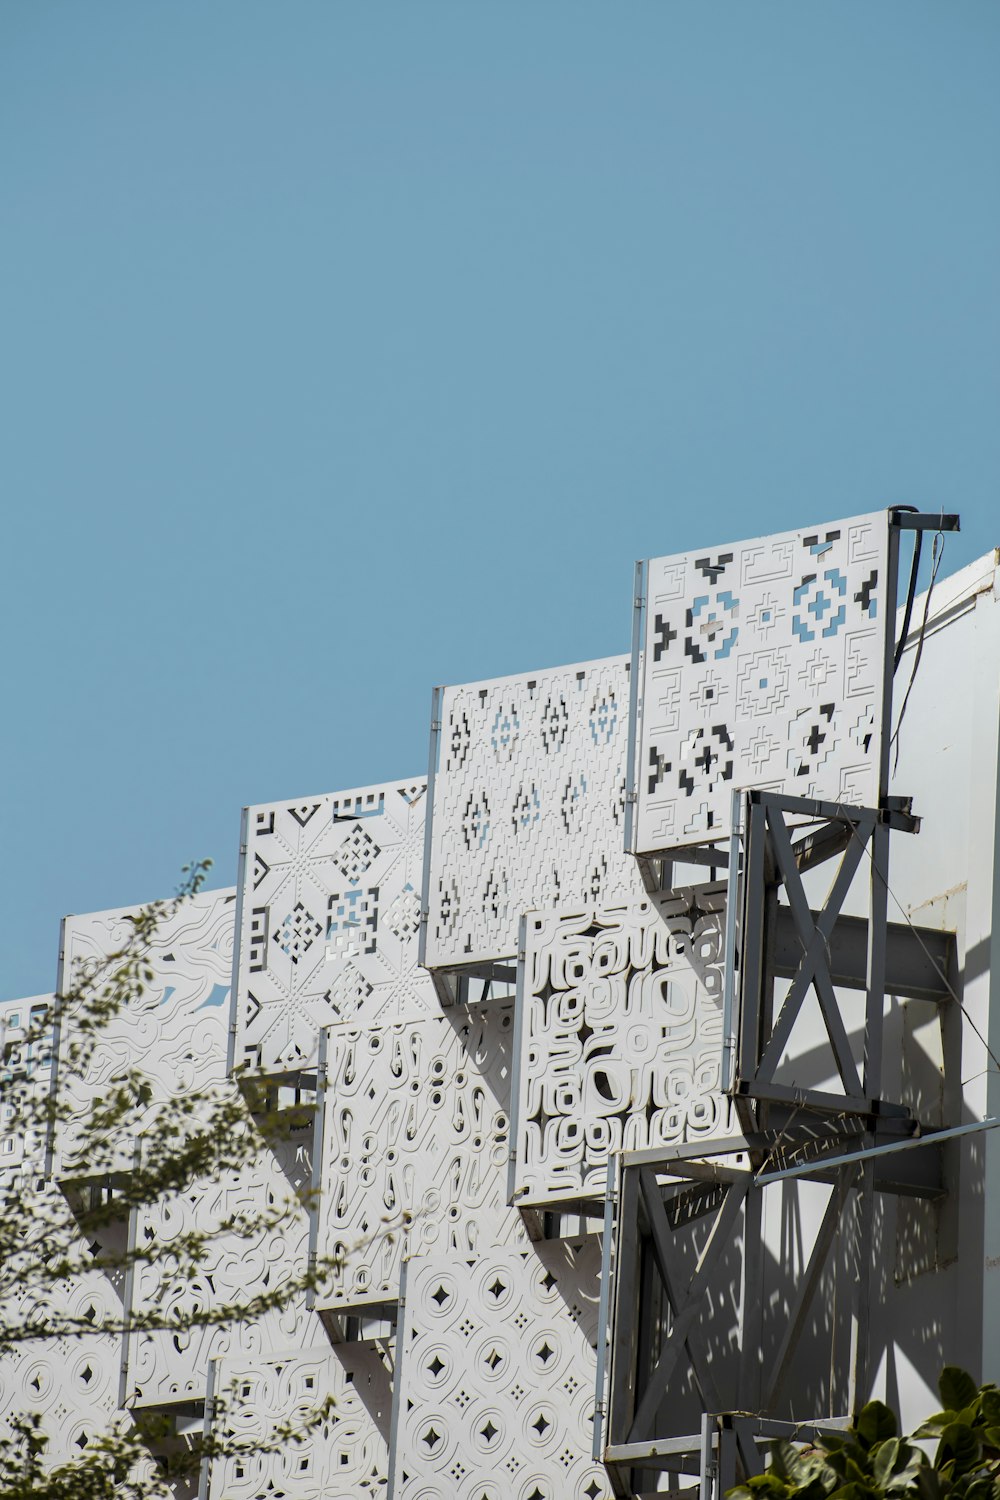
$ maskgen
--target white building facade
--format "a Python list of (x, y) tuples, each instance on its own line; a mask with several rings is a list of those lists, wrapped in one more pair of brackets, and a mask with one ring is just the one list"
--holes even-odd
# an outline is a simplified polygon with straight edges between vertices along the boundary
[[(144, 998), (112, 1022), (86, 1077), (69, 1079), (64, 1037), (30, 1065), (84, 1113), (124, 1069), (141, 1066), (154, 1085), (137, 1136), (123, 1141), (117, 1171), (128, 1174), (156, 1127), (158, 1099), (209, 1086), (295, 1098), (308, 1120), (238, 1173), (198, 1181), (120, 1226), (124, 1244), (160, 1243), (197, 1228), (213, 1236), (197, 1286), (155, 1259), (117, 1280), (94, 1273), (59, 1294), (121, 1323), (122, 1333), (24, 1343), (0, 1357), (0, 1419), (38, 1409), (58, 1460), (75, 1456), (100, 1431), (150, 1409), (175, 1415), (176, 1431), (245, 1440), (245, 1451), (216, 1458), (173, 1492), (213, 1500), (387, 1495), (399, 1500), (600, 1500), (686, 1488), (717, 1492), (754, 1467), (782, 1424), (842, 1424), (869, 1394), (891, 1401), (909, 1424), (935, 1408), (934, 1381), (945, 1362), (1000, 1379), (1000, 1136), (1000, 1007), (991, 1006), (1000, 760), (1000, 565), (991, 555), (896, 608), (914, 540), (949, 529), (949, 520), (888, 511), (647, 563), (636, 574), (631, 655), (434, 691), (429, 771), (395, 782), (245, 809), (237, 889), (198, 894), (156, 936)], [(0, 1185), (11, 1196), (29, 1171), (68, 1201), (89, 1178), (69, 1126), (50, 1141), (26, 1140), (7, 1111)], [(218, 1326), (210, 1310), (298, 1278), (319, 1257), (337, 1270), (284, 1307)], [(128, 911), (65, 919), (59, 989), (79, 956), (112, 951)], [(269, 1431), (332, 1396), (329, 1416), (304, 1442), (267, 1451)], [(289, 1204), (280, 1229), (248, 1240), (211, 1232), (235, 1214), (266, 1214)], [(135, 1330), (137, 1314), (156, 1306), (208, 1317), (183, 1335)], [(38, 997), (7, 1009), (6, 1078), (29, 1071), (16, 1037)]]

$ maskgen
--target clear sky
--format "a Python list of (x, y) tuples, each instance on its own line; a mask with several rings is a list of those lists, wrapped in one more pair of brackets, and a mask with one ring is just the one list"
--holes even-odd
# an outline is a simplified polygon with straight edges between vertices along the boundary
[(962, 511), (964, 534), (949, 541), (945, 572), (1000, 543), (1000, 6), (993, 0), (626, 0), (398, 0), (173, 0), (168, 4), (6, 0), (0, 8), (0, 466), (3, 501), (3, 942), (0, 995), (28, 995), (54, 986), (59, 916), (170, 894), (186, 859), (211, 854), (218, 885), (235, 880), (240, 805), (420, 773), (426, 766), (430, 687), (627, 650), (633, 560), (903, 502)]

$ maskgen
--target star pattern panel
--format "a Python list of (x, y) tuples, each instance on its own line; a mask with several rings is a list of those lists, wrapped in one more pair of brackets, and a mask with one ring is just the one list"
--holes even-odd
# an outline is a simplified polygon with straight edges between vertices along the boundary
[(393, 1500), (549, 1500), (609, 1500), (613, 1493), (604, 1468), (591, 1460), (595, 1398), (600, 1252), (597, 1236), (578, 1242), (548, 1241), (524, 1250), (491, 1250), (468, 1263), (441, 1254), (408, 1261), (396, 1418), (397, 1443), (393, 1459)]
[(383, 1497), (387, 1483), (389, 1422), (391, 1405), (390, 1375), (394, 1345), (365, 1343), (298, 1349), (266, 1359), (219, 1360), (216, 1364), (213, 1389), (226, 1403), (225, 1417), (216, 1417), (212, 1434), (220, 1441), (263, 1447), (281, 1424), (303, 1425), (328, 1396), (334, 1398), (331, 1414), (298, 1441), (284, 1444), (276, 1451), (249, 1452), (213, 1459), (202, 1492), (203, 1500), (274, 1500), (282, 1494), (299, 1500), (324, 1500), (331, 1496)]
[[(85, 1242), (78, 1232), (69, 1205), (54, 1183), (44, 1177), (44, 1143), (37, 1134), (29, 1138), (18, 1164), (0, 1171), (0, 1215), (15, 1215), (15, 1222), (52, 1225), (47, 1241), (52, 1250), (79, 1267), (75, 1274), (53, 1280), (38, 1277), (36, 1252), (26, 1245), (23, 1257), (10, 1257), (0, 1270), (0, 1330), (13, 1340), (0, 1353), (0, 1436), (10, 1435), (14, 1417), (37, 1416), (47, 1443), (44, 1460), (46, 1469), (75, 1458), (111, 1427), (118, 1415), (118, 1383), (121, 1358), (122, 1272), (98, 1269), (98, 1255), (121, 1256), (125, 1244), (121, 1226), (109, 1227)], [(67, 1328), (48, 1337), (12, 1338), (17, 1332), (56, 1327), (53, 1320)], [(20, 1002), (20, 1015), (25, 1018), (30, 1005), (42, 1006), (50, 997), (35, 997), (33, 1002)], [(48, 1071), (44, 1050), (39, 1072)]]
[[(145, 982), (141, 993), (108, 1021), (84, 1071), (69, 1067), (69, 1047), (76, 1034), (72, 1011), (62, 1015), (56, 1067), (56, 1085), (79, 1121), (104, 1100), (110, 1081), (131, 1068), (140, 1068), (151, 1089), (148, 1107), (132, 1117), (137, 1130), (151, 1128), (158, 1106), (181, 1093), (204, 1092), (224, 1082), (236, 908), (235, 889), (199, 893), (186, 901), (159, 925), (147, 957), (153, 978)], [(140, 909), (135, 907), (66, 918), (64, 925), (61, 989), (66, 990), (80, 973), (80, 964), (119, 952), (130, 933), (130, 920)], [(63, 1178), (85, 1177), (93, 1166), (72, 1122), (58, 1132), (54, 1170)], [(123, 1134), (116, 1144), (117, 1158), (111, 1165), (120, 1170), (131, 1170), (136, 1136)]]
[(526, 910), (617, 901), (641, 890), (634, 864), (623, 852), (629, 663), (625, 658), (611, 658), (576, 666), (442, 689), (437, 765), (429, 839), (428, 917), (424, 958), (429, 967), (447, 968), (512, 957), (516, 952), (519, 917)]
[[(222, 1173), (217, 1180), (197, 1180), (183, 1192), (134, 1210), (130, 1233), (136, 1247), (163, 1246), (152, 1262), (139, 1262), (129, 1280), (126, 1299), (132, 1327), (126, 1338), (126, 1400), (137, 1406), (158, 1406), (205, 1398), (210, 1359), (231, 1356), (254, 1356), (286, 1348), (295, 1342), (318, 1343), (324, 1334), (316, 1315), (307, 1309), (305, 1292), (296, 1291), (287, 1306), (265, 1310), (233, 1322), (174, 1329), (171, 1320), (245, 1306), (256, 1295), (278, 1291), (304, 1274), (308, 1260), (309, 1219), (297, 1196), (294, 1183), (307, 1181), (312, 1172), (305, 1147), (294, 1138), (270, 1147), (263, 1145), (251, 1165)], [(194, 1232), (207, 1234), (207, 1252), (195, 1275), (182, 1278), (173, 1274), (169, 1249), (174, 1237)], [(236, 1216), (256, 1226), (248, 1237), (223, 1227)], [(162, 1319), (165, 1327), (145, 1330), (135, 1326), (136, 1315)], [(288, 1205), (290, 1211), (280, 1224), (273, 1226), (260, 1222)]]
[(318, 1244), (319, 1254), (339, 1258), (343, 1269), (334, 1284), (319, 1295), (322, 1307), (336, 1308), (398, 1299), (402, 1256), (441, 1248), (469, 1256), (486, 1244), (524, 1239), (520, 1215), (505, 1203), (514, 1008), (508, 1002), (472, 1007), (455, 1006), (439, 1016), (367, 1029), (331, 1028), (328, 1034)]
[(730, 1133), (731, 1108), (721, 1089), (723, 1038), (723, 964), (726, 886), (712, 883), (645, 897), (621, 906), (529, 915), (519, 1009), (512, 1201), (523, 1206), (546, 1207), (604, 1195), (609, 1154)]
[(884, 689), (887, 624), (891, 624), (896, 600), (886, 600), (890, 538), (888, 511), (814, 528), (760, 538), (722, 548), (655, 559), (648, 563), (645, 644), (636, 776), (637, 814), (633, 843), (638, 854), (650, 854), (725, 837), (730, 831), (732, 789), (754, 787), (860, 805), (877, 805), (887, 706)]
[(418, 964), (426, 778), (247, 809), (241, 866), (242, 912), (234, 1014), (236, 1062), (275, 1076), (316, 1066), (318, 1035), (323, 1027), (345, 1021), (363, 1025), (436, 1012), (439, 1007), (431, 982)]

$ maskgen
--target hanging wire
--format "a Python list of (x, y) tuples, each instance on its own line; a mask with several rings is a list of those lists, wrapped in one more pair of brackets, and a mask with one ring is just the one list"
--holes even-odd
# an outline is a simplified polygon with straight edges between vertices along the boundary
[[(922, 531), (916, 530), (913, 534), (914, 538), (913, 551), (902, 625), (894, 656), (893, 673), (898, 669), (909, 631), (913, 605), (915, 598), (919, 566), (922, 548)], [(917, 507), (901, 506), (896, 509), (915, 513)]]
[[(895, 728), (890, 739), (890, 751), (895, 747), (893, 766), (894, 775), (898, 766), (899, 750), (899, 734), (921, 659), (929, 616), (931, 598), (944, 552), (944, 533), (942, 528), (935, 533), (932, 551), (932, 570), (924, 602), (923, 612), (913, 665)], [(909, 613), (907, 613), (895, 656), (895, 665), (898, 666), (905, 643), (909, 620)], [(915, 549), (914, 558), (916, 562), (919, 555)], [(908, 599), (908, 611), (911, 604)]]

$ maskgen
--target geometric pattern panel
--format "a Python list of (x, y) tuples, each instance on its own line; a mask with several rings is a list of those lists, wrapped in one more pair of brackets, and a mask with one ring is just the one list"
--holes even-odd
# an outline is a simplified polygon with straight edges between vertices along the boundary
[(46, 1129), (42, 1105), (50, 1090), (52, 1070), (52, 1033), (50, 1021), (55, 996), (48, 994), (0, 1003), (0, 1192), (13, 1187), (18, 1176), (25, 1169), (37, 1173), (43, 1169)]
[(426, 778), (247, 809), (245, 847), (241, 855), (242, 924), (236, 990), (233, 1001), (236, 1061), (268, 1074), (293, 1073), (316, 1064), (318, 1033), (327, 1025), (343, 1022), (363, 1025), (433, 1012), (439, 1008), (430, 979), (417, 967)]
[[(152, 1088), (146, 1115), (132, 1115), (139, 1129), (150, 1128), (158, 1106), (179, 1094), (206, 1090), (224, 1081), (235, 924), (235, 889), (198, 892), (160, 922), (146, 957), (154, 977), (142, 983), (142, 990), (105, 1023), (84, 1071), (69, 1071), (68, 1046), (75, 1037), (73, 1012), (67, 1011), (62, 1018), (56, 1072), (62, 1102), (70, 1104), (79, 1120), (86, 1120), (93, 1106), (103, 1101), (110, 1081), (132, 1067), (140, 1069)], [(133, 907), (65, 918), (60, 988), (68, 988), (77, 979), (79, 964), (118, 952), (131, 934), (130, 920), (140, 908)], [(63, 1177), (87, 1174), (86, 1145), (71, 1121), (57, 1132), (56, 1174)], [(127, 1170), (132, 1166), (135, 1137), (122, 1135), (115, 1143), (115, 1166)]]
[(211, 1460), (204, 1500), (276, 1500), (283, 1495), (295, 1500), (324, 1500), (332, 1496), (384, 1497), (387, 1482), (390, 1393), (391, 1344), (353, 1343), (332, 1348), (326, 1343), (266, 1359), (226, 1359), (216, 1363), (214, 1389), (227, 1405), (225, 1416), (216, 1415), (212, 1434), (217, 1440), (252, 1446), (266, 1444), (279, 1426), (304, 1423), (314, 1409), (332, 1396), (334, 1405), (329, 1415), (298, 1442), (285, 1443), (275, 1452), (250, 1451)]
[(330, 1028), (327, 1039), (323, 1156), (319, 1166), (318, 1253), (339, 1259), (340, 1270), (318, 1296), (322, 1306), (330, 1308), (397, 1300), (403, 1255), (446, 1249), (458, 1257), (476, 1254), (484, 1245), (525, 1240), (520, 1214), (506, 1205), (513, 1006), (498, 1002), (474, 1007), (455, 1006), (436, 1016), (369, 1029)]
[(396, 1408), (397, 1440), (393, 1461), (393, 1500), (609, 1500), (613, 1492), (603, 1468), (591, 1460), (595, 1399), (600, 1253), (597, 1236), (579, 1242), (547, 1241), (523, 1250), (492, 1250), (467, 1263), (450, 1256), (420, 1257), (408, 1262)]
[(885, 598), (890, 538), (887, 510), (824, 526), (765, 537), (705, 552), (653, 559), (648, 564), (641, 722), (637, 738), (635, 850), (642, 855), (726, 837), (730, 831), (732, 789), (754, 787), (853, 804), (877, 806), (885, 714), (884, 681), (886, 614), (893, 615), (896, 600)]
[(609, 1154), (729, 1133), (731, 1108), (721, 1091), (723, 961), (726, 885), (721, 881), (644, 897), (618, 907), (528, 915), (523, 989), (519, 997), (517, 1093), (514, 1106), (515, 1159), (511, 1169), (511, 1197), (519, 1205), (543, 1206), (604, 1194)]
[[(308, 1252), (308, 1220), (291, 1186), (302, 1148), (294, 1139), (269, 1148), (263, 1145), (250, 1165), (191, 1183), (185, 1192), (133, 1211), (130, 1232), (138, 1249), (158, 1243), (168, 1252), (171, 1239), (182, 1233), (201, 1232), (209, 1236), (197, 1274), (184, 1278), (171, 1277), (168, 1254), (159, 1254), (151, 1263), (137, 1262), (129, 1279), (127, 1302), (129, 1314), (154, 1314), (168, 1326), (149, 1330), (132, 1329), (127, 1336), (126, 1399), (136, 1405), (157, 1405), (204, 1399), (211, 1358), (265, 1355), (297, 1343), (320, 1343), (324, 1335), (317, 1318), (306, 1309), (303, 1290), (284, 1308), (267, 1310), (243, 1321), (171, 1330), (171, 1318), (243, 1304), (261, 1293), (273, 1292), (305, 1272)], [(274, 1228), (260, 1228), (249, 1238), (219, 1228), (230, 1217), (272, 1215), (291, 1202), (290, 1215)]]
[(565, 668), (443, 689), (430, 834), (430, 870), (425, 961), (432, 968), (509, 958), (516, 954), (518, 922), (524, 910), (615, 902), (641, 890), (634, 864), (624, 852), (625, 767), (628, 727), (629, 661), (617, 657)]

